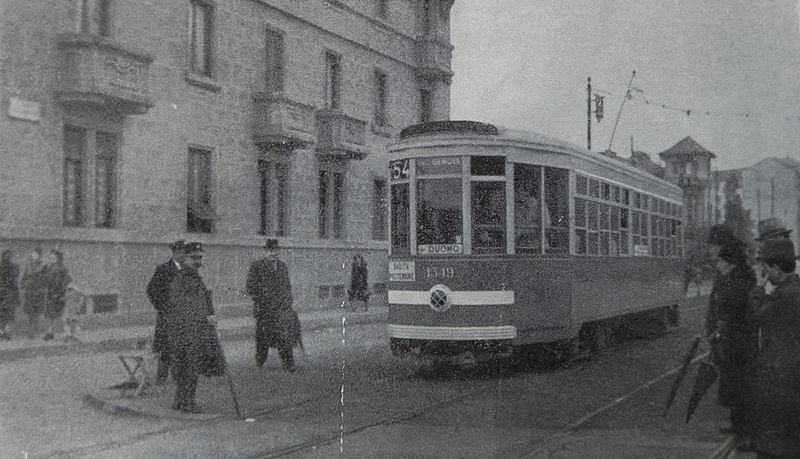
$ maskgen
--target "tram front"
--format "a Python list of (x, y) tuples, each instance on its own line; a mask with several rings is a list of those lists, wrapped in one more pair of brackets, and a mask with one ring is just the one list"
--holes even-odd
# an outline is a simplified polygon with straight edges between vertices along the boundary
[[(394, 355), (413, 355), (470, 364), (487, 357), (507, 356), (517, 332), (513, 319), (514, 289), (507, 283), (506, 236), (505, 231), (508, 209), (506, 201), (506, 162), (501, 150), (485, 149), (473, 152), (463, 141), (465, 128), (468, 136), (497, 135), (492, 126), (474, 123), (468, 127), (454, 122), (420, 124), (423, 130), (401, 136), (401, 141), (389, 148), (393, 158), (390, 164), (390, 226), (391, 242), (388, 279), (388, 331)], [(446, 129), (454, 126), (462, 131), (454, 134)]]

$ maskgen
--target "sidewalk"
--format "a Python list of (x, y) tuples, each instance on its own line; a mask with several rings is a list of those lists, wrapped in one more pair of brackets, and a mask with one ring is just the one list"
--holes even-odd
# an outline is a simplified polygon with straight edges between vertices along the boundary
[[(106, 352), (138, 349), (149, 349), (154, 330), (153, 324), (121, 327), (107, 327), (79, 331), (78, 336), (79, 341), (71, 341), (65, 338), (64, 333), (57, 333), (55, 339), (45, 342), (40, 335), (32, 339), (25, 337), (16, 337), (9, 341), (0, 341), (0, 363), (38, 356), (64, 355), (83, 352)], [(340, 326), (343, 315), (349, 324), (385, 322), (388, 311), (387, 306), (371, 306), (368, 312), (351, 312), (340, 309), (331, 309), (299, 312), (298, 314), (304, 331)], [(254, 319), (250, 316), (241, 316), (219, 318), (218, 329), (222, 339), (254, 338)]]

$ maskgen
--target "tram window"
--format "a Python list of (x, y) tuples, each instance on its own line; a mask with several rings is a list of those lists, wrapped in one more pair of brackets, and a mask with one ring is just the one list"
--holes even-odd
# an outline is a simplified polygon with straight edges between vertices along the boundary
[(609, 204), (599, 204), (599, 227), (601, 230), (605, 230), (609, 229)]
[(611, 196), (611, 192), (609, 183), (602, 183), (601, 186), (602, 199), (606, 200), (610, 200)]
[(587, 254), (586, 234), (586, 230), (582, 229), (575, 229), (575, 240), (576, 254)]
[(600, 255), (607, 256), (609, 255), (609, 233), (607, 232), (601, 232), (600, 235)]
[(527, 164), (515, 164), (514, 170), (515, 234), (515, 253), (541, 253), (541, 167)]
[(569, 175), (568, 170), (552, 168), (544, 168), (545, 234), (546, 242), (545, 253), (558, 253), (569, 252), (569, 206), (568, 195)]
[(505, 176), (505, 157), (499, 156), (475, 156), (471, 158), (471, 174), (478, 176)]
[(643, 210), (649, 210), (649, 196), (643, 194), (642, 197), (642, 206), (641, 206)]
[(576, 180), (576, 193), (584, 195), (586, 195), (588, 190), (588, 181), (586, 177), (581, 175), (577, 175)]
[(615, 203), (619, 203), (621, 199), (621, 197), (620, 188), (617, 186), (613, 186), (612, 189), (612, 196), (613, 200)]
[(622, 189), (622, 203), (626, 205), (629, 205), (630, 203), (630, 195), (629, 190), (625, 189)]
[(620, 208), (620, 227), (623, 228), (629, 228), (629, 218), (628, 209), (624, 208)]
[(633, 226), (632, 228), (633, 234), (639, 234), (640, 232), (640, 213), (635, 211), (633, 213)]
[(662, 239), (659, 244), (659, 256), (663, 257), (667, 256), (666, 251), (666, 240)]
[(615, 256), (619, 255), (619, 233), (611, 233), (610, 237), (609, 252), (610, 256)]
[(590, 232), (588, 235), (588, 251), (589, 255), (598, 255), (599, 249), (599, 234), (595, 232)]
[(410, 243), (410, 228), (409, 209), (410, 205), (409, 198), (409, 183), (395, 184), (391, 186), (391, 237), (392, 251), (394, 255), (408, 255)]
[(595, 179), (590, 179), (589, 182), (589, 196), (592, 197), (599, 197), (599, 181)]
[(589, 201), (588, 206), (588, 228), (591, 230), (598, 230), (598, 209), (599, 203)]
[(620, 233), (620, 253), (626, 255), (629, 253), (628, 242), (628, 233), (624, 231)]
[(586, 228), (586, 200), (579, 198), (575, 198), (575, 227)]
[(634, 207), (638, 209), (639, 208), (641, 208), (641, 197), (640, 193), (636, 192), (634, 192), (633, 203)]
[(611, 208), (611, 229), (614, 231), (619, 231), (619, 227), (620, 219), (619, 221), (620, 209), (615, 206)]
[(506, 211), (505, 198), (505, 182), (480, 182), (472, 182), (471, 192), (473, 229), (472, 245), (474, 253), (505, 253), (505, 215)]
[(641, 222), (640, 223), (640, 227), (641, 231), (640, 234), (644, 236), (648, 236), (648, 231), (647, 214), (645, 213), (640, 213)]
[(666, 246), (665, 253), (667, 257), (672, 257), (674, 254), (673, 255), (672, 250), (673, 244), (671, 240), (667, 240), (666, 242)]
[(653, 237), (652, 241), (652, 245), (651, 256), (655, 257), (659, 256), (659, 246), (660, 248), (659, 240)]
[(445, 179), (426, 179), (417, 181), (417, 245), (442, 244), (463, 244), (462, 223), (461, 178), (447, 178)]
[(653, 215), (652, 217), (651, 215), (650, 230), (650, 234), (653, 236), (659, 236), (658, 231), (659, 226), (658, 221), (660, 217)]

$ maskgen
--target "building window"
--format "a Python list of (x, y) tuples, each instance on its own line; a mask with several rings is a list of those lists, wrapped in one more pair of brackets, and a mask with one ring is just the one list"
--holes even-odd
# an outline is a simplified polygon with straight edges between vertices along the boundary
[(191, 40), (191, 70), (195, 73), (207, 77), (211, 77), (211, 60), (212, 8), (209, 4), (194, 0), (191, 4), (190, 24)]
[(378, 17), (384, 20), (388, 18), (388, 0), (376, 0), (376, 13)]
[(265, 46), (266, 56), (266, 90), (274, 93), (284, 91), (284, 42), (282, 33), (271, 29), (266, 29), (266, 42)]
[(387, 119), (387, 101), (388, 97), (387, 80), (386, 74), (380, 71), (376, 70), (374, 75), (375, 95), (375, 106), (374, 121), (377, 126), (385, 126), (388, 124)]
[(82, 181), (83, 177), (83, 164), (85, 160), (87, 133), (85, 129), (70, 126), (66, 126), (64, 130), (64, 210), (63, 218), (65, 226), (80, 226), (83, 221), (83, 207), (82, 203), (83, 193)]
[(288, 234), (287, 225), (288, 183), (288, 166), (285, 162), (260, 160), (258, 166), (260, 181), (260, 206), (259, 234), (265, 235), (284, 236)]
[(340, 56), (332, 52), (328, 51), (325, 56), (325, 109), (340, 109), (340, 88), (341, 74)]
[(373, 240), (386, 240), (387, 236), (387, 209), (388, 205), (387, 198), (387, 185), (385, 180), (374, 180), (373, 203), (373, 215), (372, 236)]
[(215, 214), (211, 206), (211, 194), (212, 190), (211, 173), (211, 151), (199, 148), (190, 148), (188, 162), (187, 223), (187, 232), (211, 233)]
[(426, 123), (432, 120), (432, 94), (431, 90), (427, 89), (420, 89), (420, 123)]
[(342, 239), (343, 217), (343, 197), (344, 177), (343, 173), (336, 171), (322, 169), (319, 173), (319, 238), (329, 238)]
[(98, 131), (95, 142), (96, 155), (95, 166), (95, 226), (109, 228), (114, 227), (114, 214), (116, 195), (116, 173), (117, 135), (113, 133)]

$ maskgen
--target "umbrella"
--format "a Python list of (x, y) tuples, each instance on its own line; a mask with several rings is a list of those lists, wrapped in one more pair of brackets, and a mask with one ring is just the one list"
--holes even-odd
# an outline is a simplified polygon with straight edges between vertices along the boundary
[(718, 371), (711, 362), (711, 353), (709, 353), (706, 361), (702, 362), (698, 368), (697, 375), (688, 403), (685, 421), (687, 424), (703, 397), (714, 384), (718, 377)]
[(667, 412), (673, 403), (680, 385), (688, 371), (690, 365), (695, 355), (699, 345), (701, 337), (697, 336), (693, 340), (692, 344), (684, 359), (683, 363), (678, 372), (671, 388), (664, 411), (664, 416), (666, 416)]

